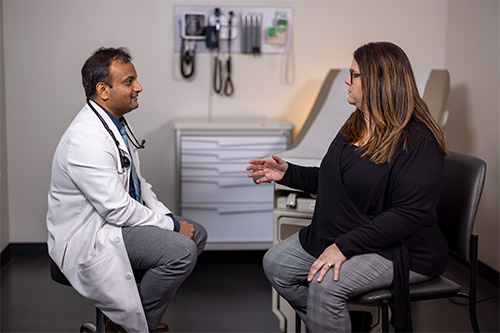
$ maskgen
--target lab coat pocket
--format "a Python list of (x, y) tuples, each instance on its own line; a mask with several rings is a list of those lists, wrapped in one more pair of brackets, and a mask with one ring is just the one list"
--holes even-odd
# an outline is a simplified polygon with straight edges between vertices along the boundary
[(111, 253), (109, 253), (108, 249), (104, 248), (104, 249), (95, 255), (85, 262), (79, 264), (79, 268), (81, 272), (92, 270), (95, 266), (100, 265), (111, 260)]
[(108, 302), (112, 299), (108, 293), (114, 280), (112, 274), (112, 254), (106, 249), (104, 249), (86, 262), (79, 264), (78, 275), (82, 284), (84, 291), (86, 297), (96, 300), (98, 298), (100, 302)]

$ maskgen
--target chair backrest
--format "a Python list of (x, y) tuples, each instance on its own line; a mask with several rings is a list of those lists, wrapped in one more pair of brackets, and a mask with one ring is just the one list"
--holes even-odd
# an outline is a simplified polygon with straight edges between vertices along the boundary
[(481, 159), (471, 156), (454, 152), (450, 152), (450, 156), (445, 158), (445, 177), (443, 190), (438, 205), (438, 223), (448, 242), (449, 250), (470, 263), (471, 259), (470, 253), (471, 243), (471, 236), (478, 207), (484, 184), (486, 172), (486, 163)]

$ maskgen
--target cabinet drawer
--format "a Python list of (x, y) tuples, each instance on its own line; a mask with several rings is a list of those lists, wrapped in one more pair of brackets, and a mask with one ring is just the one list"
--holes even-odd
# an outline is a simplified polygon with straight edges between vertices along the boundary
[(264, 203), (262, 204), (182, 204), (181, 209), (181, 215), (202, 224), (207, 230), (208, 234), (208, 242), (272, 242), (272, 230), (273, 208), (272, 203)]
[(273, 150), (286, 149), (287, 143), (287, 136), (181, 136), (181, 150), (190, 149), (214, 149), (221, 150), (248, 149), (252, 150), (256, 149)]
[(270, 154), (282, 151), (281, 149), (274, 150), (181, 150), (181, 163), (248, 163), (249, 160), (263, 157)]
[(245, 177), (183, 177), (181, 183), (182, 189), (181, 194), (182, 202), (267, 202), (272, 202), (274, 190), (272, 184), (268, 183), (260, 184), (255, 184), (251, 178)]
[(186, 163), (181, 165), (181, 175), (184, 177), (226, 177), (230, 176), (247, 177), (248, 173), (249, 173), (246, 169), (249, 163), (223, 164), (194, 163)]

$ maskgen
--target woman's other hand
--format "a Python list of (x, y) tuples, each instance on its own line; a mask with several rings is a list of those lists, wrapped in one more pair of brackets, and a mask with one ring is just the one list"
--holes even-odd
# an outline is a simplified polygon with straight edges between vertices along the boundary
[(325, 250), (316, 261), (312, 265), (307, 279), (310, 283), (316, 274), (320, 272), (317, 279), (318, 282), (321, 282), (329, 269), (334, 269), (334, 281), (338, 281), (340, 272), (340, 268), (344, 261), (346, 261), (346, 258), (335, 244), (333, 244), (325, 249)]

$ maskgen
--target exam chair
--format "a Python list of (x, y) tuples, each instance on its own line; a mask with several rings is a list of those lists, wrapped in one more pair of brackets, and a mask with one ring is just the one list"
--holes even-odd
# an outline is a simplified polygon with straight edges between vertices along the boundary
[[(410, 301), (419, 301), (443, 298), (458, 297), (467, 298), (469, 305), (469, 313), (471, 325), (474, 332), (479, 332), (476, 310), (476, 288), (478, 257), (478, 235), (473, 233), (474, 223), (483, 188), (486, 172), (486, 163), (481, 159), (460, 153), (452, 152), (445, 159), (445, 174), (444, 187), (438, 205), (438, 224), (446, 238), (448, 243), (450, 254), (468, 265), (469, 273), (469, 284), (467, 288), (463, 288), (460, 284), (442, 275), (426, 282), (410, 285)], [(388, 289), (380, 289), (364, 293), (348, 301), (352, 303), (367, 304), (379, 304), (382, 310), (382, 332), (389, 332), (389, 306), (392, 301), (392, 292)]]
[[(100, 309), (96, 307), (96, 323), (83, 323), (80, 328), (80, 333), (104, 333), (107, 324), (109, 320)], [(50, 258), (50, 273), (52, 280), (60, 284), (71, 287), (71, 284), (60, 270), (56, 263)], [(134, 276), (138, 284), (141, 281), (146, 271), (142, 270), (134, 269)]]

